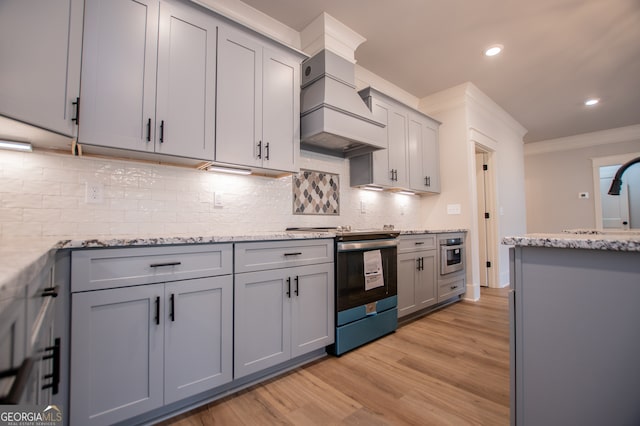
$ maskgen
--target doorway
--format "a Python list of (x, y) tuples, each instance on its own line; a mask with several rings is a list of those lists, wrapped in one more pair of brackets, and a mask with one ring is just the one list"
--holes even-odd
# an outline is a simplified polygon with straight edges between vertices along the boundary
[(640, 155), (639, 152), (619, 155), (595, 158), (592, 159), (596, 221), (596, 229), (622, 230), (635, 229), (640, 229), (640, 164), (636, 164), (628, 168), (624, 174), (620, 196), (609, 196), (608, 191), (612, 179), (620, 165)]
[(479, 260), (480, 274), (480, 287), (497, 287), (496, 273), (494, 271), (498, 270), (496, 250), (495, 215), (494, 203), (495, 205), (493, 170), (493, 152), (488, 150), (480, 145), (476, 144), (475, 159), (476, 172), (477, 210)]

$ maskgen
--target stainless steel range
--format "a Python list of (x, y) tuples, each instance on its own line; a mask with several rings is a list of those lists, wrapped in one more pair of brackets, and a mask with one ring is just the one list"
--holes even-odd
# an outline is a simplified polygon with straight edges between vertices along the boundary
[(335, 343), (329, 347), (329, 352), (339, 355), (392, 332), (397, 328), (397, 249), (399, 232), (389, 228), (381, 230), (354, 230), (349, 227), (335, 228), (291, 228), (287, 230), (335, 232), (336, 236), (335, 241), (335, 298), (336, 328)]

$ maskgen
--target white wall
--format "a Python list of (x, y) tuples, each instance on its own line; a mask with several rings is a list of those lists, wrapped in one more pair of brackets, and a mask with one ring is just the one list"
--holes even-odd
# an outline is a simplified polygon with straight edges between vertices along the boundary
[[(545, 141), (528, 144), (525, 148), (525, 181), (527, 212), (527, 232), (560, 232), (565, 229), (586, 228), (600, 228), (596, 222), (595, 201), (592, 162), (593, 158), (640, 152), (640, 125), (573, 136), (559, 140)], [(577, 198), (580, 192), (588, 192), (591, 196), (587, 199)]]
[[(460, 227), (469, 229), (467, 254), (470, 262), (467, 297), (475, 299), (479, 298), (479, 245), (477, 215), (477, 192), (475, 168), (475, 143), (482, 143), (486, 149), (493, 151), (495, 169), (495, 208), (498, 212), (494, 250), (499, 258), (493, 260), (498, 268), (498, 286), (504, 286), (509, 284), (508, 248), (500, 244), (501, 237), (525, 233), (525, 218), (523, 140), (525, 129), (471, 83), (466, 83), (422, 99), (420, 105), (424, 112), (443, 122), (440, 128), (440, 155), (441, 177), (443, 183), (441, 195), (423, 198), (423, 211), (427, 222), (433, 227)], [(448, 214), (447, 206), (451, 204), (461, 204), (461, 215)]]
[[(384, 224), (393, 224), (398, 228), (414, 228), (421, 225), (419, 197), (352, 189), (348, 185), (348, 161), (305, 152), (301, 156), (301, 168), (340, 174), (341, 215), (337, 216), (304, 216), (292, 214), (292, 176), (277, 178), (216, 174), (186, 168), (116, 160), (75, 157), (45, 152), (19, 153), (0, 151), (0, 177), (3, 183), (0, 187), (0, 238), (6, 240), (15, 237), (76, 237), (116, 235), (206, 235), (285, 230), (289, 226), (333, 226), (347, 224), (359, 227), (380, 227)], [(85, 199), (85, 182), (104, 184), (104, 201), (100, 204), (86, 204)], [(213, 192), (223, 192), (223, 208), (213, 207)], [(365, 201), (366, 213), (361, 213), (361, 201)]]

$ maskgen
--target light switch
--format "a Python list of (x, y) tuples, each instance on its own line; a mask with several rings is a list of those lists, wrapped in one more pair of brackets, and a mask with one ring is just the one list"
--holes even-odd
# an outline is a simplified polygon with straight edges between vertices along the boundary
[(219, 192), (214, 192), (214, 207), (223, 207), (223, 193)]
[(459, 204), (447, 204), (447, 214), (452, 215), (457, 215), (461, 214), (461, 205)]

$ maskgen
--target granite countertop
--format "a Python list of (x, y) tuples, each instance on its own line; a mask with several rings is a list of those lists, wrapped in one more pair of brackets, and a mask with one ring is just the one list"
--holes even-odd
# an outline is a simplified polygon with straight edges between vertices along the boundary
[(634, 231), (630, 232), (622, 231), (616, 232), (577, 230), (570, 230), (562, 233), (552, 234), (528, 234), (521, 236), (510, 236), (502, 239), (502, 244), (529, 247), (541, 247), (598, 250), (609, 251), (617, 251), (640, 252), (640, 233)]
[(0, 241), (0, 313), (10, 303), (16, 299), (24, 297), (24, 288), (29, 282), (33, 281), (46, 265), (54, 260), (56, 250), (65, 249), (96, 248), (196, 244), (273, 240), (307, 239), (320, 238), (333, 238), (335, 234), (324, 232), (256, 232), (249, 234), (238, 234), (203, 236), (113, 236), (66, 239), (46, 238), (24, 238)]
[(408, 235), (431, 234), (454, 233), (465, 233), (469, 231), (466, 229), (441, 229), (437, 230), (433, 229), (414, 229), (412, 230), (400, 230), (400, 235)]

